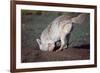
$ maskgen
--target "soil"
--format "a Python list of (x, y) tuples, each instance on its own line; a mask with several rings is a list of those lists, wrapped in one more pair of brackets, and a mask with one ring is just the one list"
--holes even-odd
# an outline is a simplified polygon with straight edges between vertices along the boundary
[(65, 49), (61, 51), (56, 52), (56, 51), (49, 52), (47, 51), (45, 52), (38, 50), (25, 49), (22, 51), (23, 55), (22, 58), (22, 62), (41, 62), (54, 61), (62, 61), (75, 60), (84, 60), (89, 59), (90, 55), (89, 57), (89, 49), (81, 48), (67, 48), (69, 49)]

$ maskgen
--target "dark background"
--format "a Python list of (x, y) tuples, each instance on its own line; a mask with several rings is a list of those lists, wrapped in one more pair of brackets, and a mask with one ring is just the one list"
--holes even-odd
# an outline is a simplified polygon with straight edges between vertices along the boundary
[(79, 24), (73, 24), (73, 30), (71, 32), (69, 40), (69, 44), (68, 48), (62, 51), (56, 52), (48, 52), (48, 51), (46, 52), (40, 51), (39, 46), (36, 41), (37, 38), (40, 38), (41, 33), (47, 26), (50, 22), (51, 22), (57, 17), (64, 14), (70, 16), (70, 17), (74, 17), (80, 14), (81, 13), (69, 12), (60, 12), (46, 11), (42, 11), (26, 10), (21, 10), (21, 56), (22, 62), (34, 62), (55, 61), (73, 60), (81, 60), (88, 59), (90, 58), (89, 53), (90, 55), (90, 18), (88, 13), (87, 16), (87, 17), (83, 23)]

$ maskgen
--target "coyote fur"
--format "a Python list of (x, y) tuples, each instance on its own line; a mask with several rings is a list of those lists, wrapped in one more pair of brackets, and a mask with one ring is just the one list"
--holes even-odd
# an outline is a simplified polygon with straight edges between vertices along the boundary
[(75, 17), (71, 17), (67, 15), (62, 15), (53, 20), (43, 31), (41, 34), (40, 39), (39, 38), (37, 39), (36, 40), (39, 46), (40, 50), (45, 51), (53, 51), (55, 46), (55, 42), (59, 40), (61, 40), (61, 45), (59, 49), (55, 51), (59, 51), (62, 50), (65, 44), (65, 39), (66, 37), (70, 32), (72, 28), (73, 23), (77, 23), (80, 24), (85, 20), (86, 16), (86, 14), (79, 14), (79, 15)]

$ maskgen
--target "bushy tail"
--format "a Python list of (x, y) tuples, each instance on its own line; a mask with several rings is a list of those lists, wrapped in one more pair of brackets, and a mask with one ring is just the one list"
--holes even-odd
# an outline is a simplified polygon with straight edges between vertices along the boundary
[(72, 17), (72, 22), (78, 24), (79, 24), (83, 23), (88, 16), (87, 14), (79, 14), (79, 15), (73, 18)]

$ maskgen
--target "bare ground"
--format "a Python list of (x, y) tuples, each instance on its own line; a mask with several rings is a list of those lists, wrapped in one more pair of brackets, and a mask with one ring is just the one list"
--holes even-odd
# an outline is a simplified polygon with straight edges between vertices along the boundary
[(64, 51), (54, 52), (56, 51), (50, 52), (46, 51), (48, 52), (43, 52), (39, 50), (33, 50), (29, 49), (31, 50), (27, 49), (24, 49), (23, 51), (22, 62), (43, 62), (47, 61), (45, 62), (50, 61), (61, 61), (74, 60), (82, 60), (89, 59), (89, 49), (79, 48), (81, 49), (77, 48), (70, 48), (66, 49), (62, 50)]

